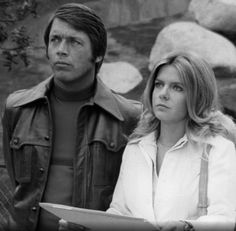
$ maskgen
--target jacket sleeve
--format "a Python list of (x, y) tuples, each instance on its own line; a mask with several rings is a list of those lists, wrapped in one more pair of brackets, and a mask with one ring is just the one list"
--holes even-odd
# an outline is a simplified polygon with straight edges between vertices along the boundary
[(7, 170), (8, 173), (11, 180), (12, 186), (15, 187), (16, 185), (14, 174), (13, 162), (11, 149), (10, 146), (11, 134), (10, 123), (10, 119), (8, 115), (8, 111), (5, 106), (5, 109), (2, 116), (2, 120), (3, 136), (3, 154)]
[(210, 221), (217, 222), (221, 221), (230, 222), (235, 222), (236, 214), (236, 154), (235, 147), (233, 143), (224, 139), (224, 142), (213, 147), (210, 153), (209, 158), (209, 165), (208, 188), (208, 202), (209, 204), (207, 214), (208, 215), (199, 217), (198, 220), (204, 222)]
[[(6, 222), (4, 222), (3, 227), (4, 225), (4, 230), (10, 230), (14, 231), (15, 230), (19, 230), (19, 227), (17, 227), (16, 223), (13, 218), (11, 214), (12, 211), (11, 206), (13, 206), (13, 200), (12, 200), (14, 188), (16, 187), (16, 180), (15, 182), (13, 163), (12, 154), (10, 146), (11, 135), (10, 128), (9, 123), (10, 125), (10, 119), (8, 116), (8, 112), (6, 108), (5, 109), (2, 116), (3, 139), (3, 151), (4, 159), (6, 166), (7, 172), (10, 178), (12, 188), (8, 188), (9, 192), (5, 193), (5, 197), (11, 202), (8, 207), (4, 209), (8, 210), (8, 214)], [(13, 190), (12, 192), (9, 190)]]
[(125, 188), (123, 184), (124, 183), (123, 180), (125, 176), (125, 172), (127, 157), (126, 159), (128, 152), (128, 148), (126, 148), (130, 145), (127, 145), (124, 152), (122, 159), (122, 161), (119, 175), (114, 192), (111, 204), (110, 203), (110, 208), (106, 211), (109, 213), (120, 215), (132, 216), (131, 211), (130, 213), (129, 209), (126, 204), (125, 195), (124, 190)]

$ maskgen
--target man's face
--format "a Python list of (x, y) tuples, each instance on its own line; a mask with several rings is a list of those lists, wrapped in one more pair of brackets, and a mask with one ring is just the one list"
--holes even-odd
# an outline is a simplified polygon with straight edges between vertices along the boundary
[(53, 71), (55, 79), (65, 85), (68, 84), (78, 83), (88, 76), (91, 76), (94, 70), (95, 64), (93, 60), (92, 53), (91, 42), (87, 34), (82, 31), (75, 30), (72, 26), (62, 20), (56, 18), (53, 22), (49, 36), (48, 53), (49, 61)]

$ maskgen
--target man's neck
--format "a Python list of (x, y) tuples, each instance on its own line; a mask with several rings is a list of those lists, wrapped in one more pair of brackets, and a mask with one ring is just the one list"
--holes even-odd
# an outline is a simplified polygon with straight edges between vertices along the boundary
[(62, 101), (82, 101), (90, 98), (94, 95), (95, 83), (94, 84), (89, 86), (86, 88), (81, 89), (76, 91), (72, 91), (67, 89), (65, 89), (58, 85), (57, 82), (54, 81), (53, 87), (52, 88), (52, 92), (56, 98)]
[(84, 73), (83, 75), (78, 77), (71, 81), (61, 81), (60, 79), (54, 78), (54, 83), (61, 88), (69, 92), (70, 91), (75, 92), (82, 91), (85, 89), (89, 88), (93, 85), (95, 84), (96, 78), (95, 70), (93, 69), (91, 69)]

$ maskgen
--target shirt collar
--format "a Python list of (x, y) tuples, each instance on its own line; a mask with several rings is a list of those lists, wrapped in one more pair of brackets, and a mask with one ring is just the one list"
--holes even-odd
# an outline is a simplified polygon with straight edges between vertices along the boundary
[[(140, 138), (135, 139), (129, 142), (131, 143), (135, 143), (139, 142), (146, 145), (156, 146), (157, 145), (156, 142), (156, 135), (154, 130), (153, 132), (152, 132), (145, 136)], [(174, 148), (175, 147), (182, 147), (185, 143), (189, 141), (189, 139), (187, 135), (185, 133), (184, 136), (178, 140), (176, 144), (172, 147)]]
[(184, 146), (184, 144), (186, 144), (189, 140), (189, 139), (185, 133), (184, 136), (178, 140), (174, 146), (172, 146), (170, 150), (178, 149)]
[(151, 133), (143, 137), (130, 141), (130, 143), (138, 143), (138, 145), (142, 151), (142, 152), (147, 160), (148, 160), (148, 157), (152, 159), (153, 162), (155, 162), (157, 149), (156, 136), (155, 132), (151, 132)]
[[(143, 137), (130, 141), (130, 143), (138, 143), (138, 144), (142, 150), (142, 152), (146, 155), (148, 155), (154, 162), (156, 158), (157, 147), (155, 131)], [(189, 140), (188, 136), (185, 133), (184, 136), (177, 141), (175, 145), (171, 147), (169, 151), (174, 151), (172, 150), (178, 149), (184, 146)]]

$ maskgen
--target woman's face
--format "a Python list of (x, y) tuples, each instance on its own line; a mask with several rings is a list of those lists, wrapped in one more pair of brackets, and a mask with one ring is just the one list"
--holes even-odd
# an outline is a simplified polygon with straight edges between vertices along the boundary
[(161, 122), (168, 123), (177, 123), (182, 122), (186, 120), (187, 114), (186, 91), (180, 79), (178, 72), (175, 67), (169, 65), (161, 68), (154, 82), (154, 87), (152, 95), (152, 103), (153, 111), (155, 115)]

